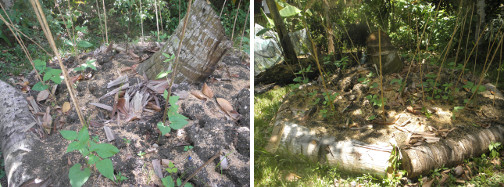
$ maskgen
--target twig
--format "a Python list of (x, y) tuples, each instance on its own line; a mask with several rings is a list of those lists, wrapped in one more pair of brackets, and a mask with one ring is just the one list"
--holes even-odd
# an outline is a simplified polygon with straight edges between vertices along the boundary
[(228, 0), (225, 0), (222, 6), (221, 11), (219, 17), (220, 20), (224, 7), (225, 9), (226, 1)]
[(207, 165), (209, 164), (218, 157), (220, 156), (221, 152), (220, 150), (218, 153), (217, 153), (203, 164), (203, 165), (196, 169), (196, 171), (190, 175), (187, 179), (186, 178), (180, 186), (183, 186), (191, 179), (202, 169)]

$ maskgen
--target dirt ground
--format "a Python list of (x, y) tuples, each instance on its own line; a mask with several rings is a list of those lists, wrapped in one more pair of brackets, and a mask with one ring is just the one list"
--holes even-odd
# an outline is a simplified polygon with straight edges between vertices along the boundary
[[(310, 128), (312, 132), (318, 136), (332, 136), (339, 140), (358, 140), (365, 143), (388, 145), (394, 141), (402, 148), (437, 142), (443, 138), (457, 138), (482, 128), (486, 128), (492, 125), (501, 125), (504, 118), (504, 97), (494, 86), (487, 81), (483, 81), (484, 90), (475, 96), (466, 108), (464, 101), (471, 98), (472, 93), (470, 88), (462, 88), (469, 82), (478, 83), (479, 78), (466, 73), (462, 78), (462, 83), (457, 84), (458, 92), (446, 87), (451, 83), (455, 86), (455, 78), (459, 75), (460, 71), (446, 68), (442, 70), (437, 84), (440, 93), (434, 95), (434, 99), (428, 99), (433, 92), (428, 90), (434, 82), (430, 83), (422, 88), (422, 79), (424, 83), (436, 79), (424, 76), (428, 74), (437, 75), (439, 68), (434, 66), (424, 66), (421, 75), (420, 66), (413, 65), (403, 95), (399, 94), (400, 86), (399, 79), (404, 80), (409, 68), (408, 61), (401, 72), (383, 76), (383, 84), (385, 103), (385, 119), (381, 107), (377, 105), (380, 101), (380, 80), (376, 70), (371, 64), (366, 64), (360, 67), (351, 67), (344, 70), (336, 69), (326, 69), (331, 76), (327, 82), (327, 91), (323, 88), (320, 78), (316, 81), (302, 85), (286, 96), (276, 115), (275, 121), (287, 121)], [(325, 104), (324, 92), (338, 95), (332, 100), (333, 110), (330, 104)]]
[[(173, 85), (173, 94), (180, 96), (178, 112), (188, 118), (189, 124), (162, 137), (158, 140), (160, 134), (156, 126), (161, 119), (165, 101), (161, 92), (150, 89), (156, 86), (163, 89), (162, 81), (149, 81), (131, 69), (151, 55), (162, 46), (158, 43), (142, 43), (134, 46), (118, 45), (112, 50), (108, 52), (102, 47), (92, 52), (64, 58), (64, 63), (74, 84), (77, 100), (84, 117), (89, 124), (90, 137), (97, 136), (100, 142), (111, 143), (119, 149), (119, 153), (111, 157), (116, 175), (120, 172), (127, 179), (117, 184), (100, 175), (95, 168), (85, 186), (162, 186), (161, 180), (156, 174), (153, 164), (154, 160), (173, 162), (178, 170), (176, 174), (171, 176), (175, 179), (179, 177), (184, 180), (214, 155), (221, 152), (221, 156), (225, 157), (229, 163), (226, 169), (217, 165), (222, 161), (217, 158), (194, 176), (189, 182), (196, 186), (248, 186), (250, 179), (249, 169), (250, 165), (250, 102), (249, 81), (250, 67), (248, 55), (236, 51), (228, 53), (219, 64), (216, 70), (206, 82), (214, 94), (214, 98), (198, 99), (192, 92), (201, 94), (202, 84), (188, 84), (182, 83)], [(64, 81), (55, 91), (56, 100), (47, 99), (37, 103), (43, 111), (49, 106), (54, 126), (45, 128), (49, 134), (41, 141), (39, 157), (30, 159), (36, 164), (40, 162), (51, 165), (37, 172), (48, 172), (53, 185), (69, 186), (68, 172), (70, 167), (77, 163), (86, 164), (86, 160), (76, 151), (66, 153), (66, 148), (70, 142), (66, 140), (59, 134), (58, 130), (79, 130), (81, 126), (73, 105), (70, 111), (63, 113), (61, 108), (65, 102), (71, 102)], [(111, 107), (115, 104), (114, 100), (115, 94), (105, 95), (120, 86), (107, 88), (107, 84), (122, 76), (128, 76), (127, 80), (120, 85), (126, 88), (120, 88), (132, 97), (141, 91), (150, 103), (135, 117), (121, 113), (114, 115), (109, 111), (89, 103), (100, 103)], [(233, 108), (239, 115), (229, 116), (220, 107), (215, 98), (222, 98), (230, 102)], [(71, 71), (89, 59), (96, 59), (96, 71), (89, 68), (83, 72)], [(36, 82), (33, 76), (26, 77), (16, 77), (13, 82), (28, 82), (31, 88)], [(104, 130), (105, 126), (110, 128), (115, 136), (115, 140), (108, 142)], [(25, 90), (27, 96), (37, 97), (38, 91)], [(168, 175), (163, 164), (160, 171), (163, 177)], [(56, 62), (48, 65), (57, 68)], [(189, 150), (184, 150), (187, 146), (194, 146)], [(118, 49), (132, 50), (130, 53)], [(129, 87), (123, 86), (129, 83)]]

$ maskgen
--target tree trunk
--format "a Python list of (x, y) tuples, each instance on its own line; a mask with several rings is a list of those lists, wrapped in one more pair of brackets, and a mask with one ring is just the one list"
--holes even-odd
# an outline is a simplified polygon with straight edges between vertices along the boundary
[[(231, 42), (227, 39), (223, 28), (218, 17), (210, 5), (207, 4), (205, 0), (194, 0), (190, 14), (185, 16), (190, 16), (182, 43), (182, 47), (179, 58), (177, 72), (174, 83), (188, 82), (191, 83), (201, 82), (213, 73), (219, 61), (223, 58), (225, 54), (231, 46)], [(162, 62), (167, 58), (163, 54), (174, 55), (178, 48), (184, 19), (182, 19), (174, 33), (167, 42), (163, 48), (137, 67), (137, 71), (141, 74), (145, 73), (149, 79), (154, 79), (161, 71), (172, 70), (174, 64)]]
[(280, 15), (278, 9), (274, 0), (266, 0), (267, 5), (270, 11), (270, 14), (275, 24), (276, 30), (278, 34), (280, 42), (281, 45), (284, 52), (285, 58), (287, 62), (297, 64), (298, 61), (297, 56), (294, 49), (294, 46), (288, 34), (288, 32)]
[(455, 139), (453, 138), (443, 140), (435, 144), (429, 144), (421, 146), (413, 147), (409, 149), (400, 150), (403, 156), (402, 163), (403, 167), (407, 172), (410, 178), (418, 176), (422, 174), (426, 174), (432, 170), (438, 168), (447, 167), (451, 167), (464, 162), (464, 160), (473, 157), (478, 156), (488, 151), (490, 143), (495, 142), (499, 142), (504, 143), (504, 128), (502, 125), (494, 124), (490, 128), (482, 130), (479, 132), (466, 135), (464, 137)]

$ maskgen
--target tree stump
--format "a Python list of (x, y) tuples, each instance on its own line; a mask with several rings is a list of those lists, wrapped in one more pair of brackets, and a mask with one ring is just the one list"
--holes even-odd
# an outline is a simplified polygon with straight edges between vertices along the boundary
[(403, 62), (401, 60), (399, 56), (396, 48), (392, 45), (390, 37), (384, 32), (381, 32), (381, 55), (379, 52), (379, 43), (378, 32), (372, 32), (367, 39), (366, 44), (367, 42), (367, 51), (370, 56), (371, 62), (378, 68), (380, 67), (379, 60), (380, 54), (382, 62), (382, 68), (383, 74), (396, 73), (402, 70), (403, 66)]
[[(227, 38), (218, 16), (214, 11), (211, 6), (207, 4), (205, 0), (194, 0), (190, 14), (185, 16), (190, 16), (186, 27), (185, 36), (182, 42), (182, 47), (179, 58), (177, 71), (175, 76), (174, 83), (188, 82), (191, 83), (201, 82), (213, 73), (219, 61), (223, 58), (225, 54), (231, 46), (231, 42)], [(145, 73), (149, 79), (155, 79), (160, 72), (168, 69), (173, 70), (174, 63), (168, 63), (162, 62), (167, 59), (163, 54), (174, 55), (178, 49), (184, 20), (182, 19), (174, 33), (167, 42), (163, 48), (137, 67), (137, 71), (141, 74)]]

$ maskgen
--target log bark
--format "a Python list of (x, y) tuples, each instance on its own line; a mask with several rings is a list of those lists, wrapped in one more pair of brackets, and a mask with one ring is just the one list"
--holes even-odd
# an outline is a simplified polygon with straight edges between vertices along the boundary
[(274, 128), (268, 144), (265, 148), (266, 151), (274, 153), (278, 151), (287, 152), (294, 155), (302, 154), (314, 161), (330, 165), (349, 173), (367, 173), (379, 176), (385, 176), (388, 165), (388, 159), (390, 158), (392, 147), (388, 146), (373, 144), (368, 144), (355, 140), (338, 140), (334, 137), (326, 135), (322, 136), (317, 135), (309, 128), (287, 121), (280, 120), (275, 122)]
[(36, 120), (28, 108), (28, 103), (21, 93), (7, 83), (0, 81), (0, 131), (1, 143), (8, 183), (9, 186), (20, 186), (26, 182), (37, 177), (32, 174), (30, 163), (26, 161), (26, 155), (30, 153), (39, 138), (32, 130), (38, 127)]
[(478, 156), (488, 151), (489, 146), (491, 142), (499, 142), (504, 143), (504, 127), (501, 125), (494, 125), (488, 129), (484, 129), (479, 132), (466, 135), (460, 138), (451, 138), (443, 140), (435, 144), (429, 144), (408, 149), (401, 150), (402, 156), (402, 166), (407, 171), (409, 179), (423, 174), (426, 174), (432, 170), (438, 168), (455, 166), (464, 162), (464, 160), (473, 157)]
[[(213, 73), (219, 61), (221, 61), (225, 54), (231, 46), (231, 42), (227, 39), (223, 28), (218, 17), (210, 5), (207, 4), (205, 0), (195, 0), (192, 6), (190, 16), (187, 25), (185, 36), (182, 42), (182, 47), (179, 58), (177, 72), (174, 83), (188, 82), (193, 83), (201, 82)], [(145, 73), (149, 79), (154, 79), (161, 71), (172, 70), (174, 64), (162, 62), (167, 58), (161, 54), (165, 53), (171, 55), (175, 54), (178, 48), (184, 19), (181, 19), (177, 28), (174, 33), (167, 42), (163, 48), (137, 67), (137, 71), (141, 74)]]

